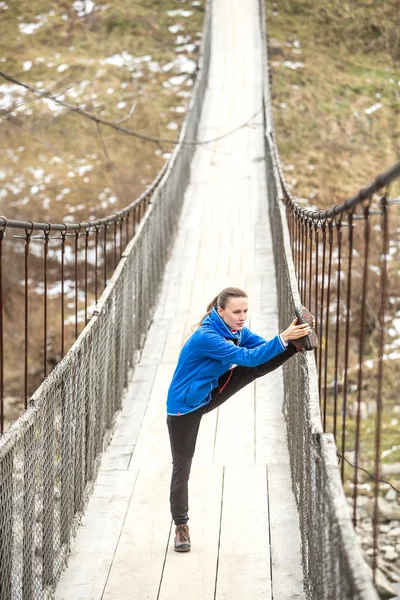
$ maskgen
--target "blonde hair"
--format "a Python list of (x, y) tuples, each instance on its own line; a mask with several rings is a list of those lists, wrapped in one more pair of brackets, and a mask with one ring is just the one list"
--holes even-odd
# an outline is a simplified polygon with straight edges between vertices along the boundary
[(207, 306), (207, 311), (201, 319), (192, 329), (196, 329), (201, 326), (204, 320), (211, 312), (215, 305), (216, 306), (225, 309), (228, 302), (231, 298), (248, 298), (247, 294), (239, 288), (231, 287), (227, 287), (222, 290)]

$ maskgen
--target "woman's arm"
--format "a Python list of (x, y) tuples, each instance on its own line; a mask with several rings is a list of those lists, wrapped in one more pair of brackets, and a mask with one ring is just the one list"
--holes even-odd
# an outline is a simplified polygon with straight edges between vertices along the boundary
[(231, 363), (241, 366), (247, 366), (252, 367), (257, 366), (273, 358), (284, 351), (285, 347), (279, 336), (275, 336), (271, 341), (262, 340), (264, 341), (256, 347), (252, 348), (237, 346), (223, 338), (221, 335), (213, 332), (205, 332), (200, 337), (198, 350), (205, 356), (222, 362)]

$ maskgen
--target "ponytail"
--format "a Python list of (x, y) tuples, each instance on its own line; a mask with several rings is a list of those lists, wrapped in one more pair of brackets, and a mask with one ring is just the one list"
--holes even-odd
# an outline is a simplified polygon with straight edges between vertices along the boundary
[(228, 302), (230, 298), (248, 298), (247, 294), (241, 289), (232, 287), (228, 287), (223, 289), (207, 306), (207, 311), (203, 316), (199, 322), (192, 327), (192, 330), (194, 330), (201, 326), (204, 320), (212, 311), (215, 306), (225, 309)]

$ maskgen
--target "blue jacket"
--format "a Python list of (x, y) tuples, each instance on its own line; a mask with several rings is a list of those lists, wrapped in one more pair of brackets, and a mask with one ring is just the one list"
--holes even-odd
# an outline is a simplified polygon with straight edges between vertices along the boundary
[(211, 391), (218, 386), (218, 380), (221, 375), (229, 370), (233, 365), (255, 367), (273, 358), (284, 351), (285, 347), (279, 335), (268, 341), (252, 332), (246, 327), (235, 333), (229, 329), (214, 307), (209, 315), (205, 317), (200, 327), (195, 331), (182, 348), (174, 374), (168, 391), (167, 402), (167, 414), (176, 416), (191, 412), (210, 402), (211, 398)]

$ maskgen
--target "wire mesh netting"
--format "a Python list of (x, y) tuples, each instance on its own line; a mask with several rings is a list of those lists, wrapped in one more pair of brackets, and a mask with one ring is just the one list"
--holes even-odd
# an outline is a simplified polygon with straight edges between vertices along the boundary
[[(319, 407), (317, 370), (312, 352), (298, 355), (284, 367), (285, 397), (284, 411), (287, 429), (293, 488), (298, 507), (302, 544), (302, 560), (307, 598), (314, 600), (377, 600), (378, 596), (356, 538), (337, 466), (336, 448), (332, 434), (323, 434)], [(279, 269), (277, 264), (279, 316), (281, 327), (292, 319), (295, 305), (300, 304), (294, 268), (290, 253), (289, 237), (282, 200), (278, 193), (274, 176), (274, 167), (271, 155), (267, 153), (267, 168), (271, 223), (273, 234), (275, 257), (279, 256)]]
[(189, 177), (190, 165), (195, 146), (181, 143), (195, 138), (207, 81), (210, 52), (210, 12), (208, 7), (205, 22), (199, 73), (195, 86), (188, 115), (182, 129), (181, 142), (175, 149), (164, 177), (152, 196), (152, 202), (133, 239), (128, 245), (117, 268), (97, 305), (95, 314), (71, 348), (34, 394), (27, 410), (0, 438), (0, 600), (41, 600), (52, 595), (60, 575), (87, 498), (93, 486), (101, 454), (113, 429), (116, 413), (120, 407), (130, 371), (145, 340)]

